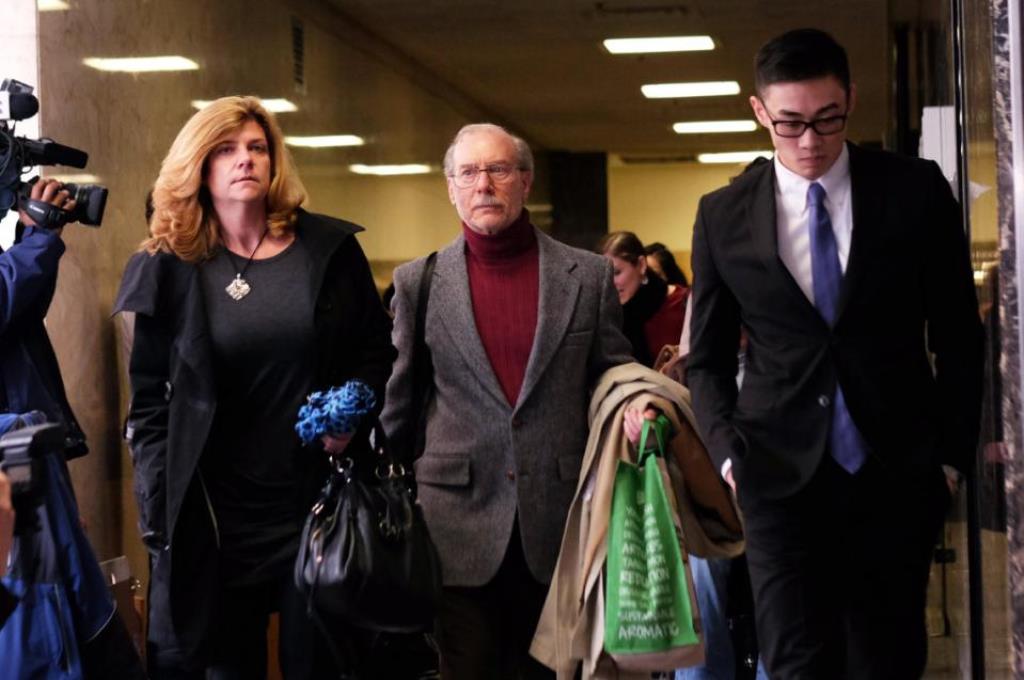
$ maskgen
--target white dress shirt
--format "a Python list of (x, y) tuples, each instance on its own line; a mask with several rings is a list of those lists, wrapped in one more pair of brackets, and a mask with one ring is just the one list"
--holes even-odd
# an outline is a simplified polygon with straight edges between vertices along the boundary
[[(775, 190), (777, 243), (779, 256), (807, 298), (814, 304), (809, 221), (810, 217), (808, 190), (812, 182), (786, 168), (776, 155), (774, 162), (776, 178)], [(844, 146), (842, 152), (830, 169), (815, 181), (825, 189), (825, 205), (832, 223), (842, 272), (846, 271), (852, 236), (853, 222), (848, 148)]]

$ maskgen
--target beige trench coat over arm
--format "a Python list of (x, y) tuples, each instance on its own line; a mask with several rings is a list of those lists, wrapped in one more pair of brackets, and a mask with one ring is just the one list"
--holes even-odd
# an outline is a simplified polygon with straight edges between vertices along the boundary
[(572, 680), (578, 663), (583, 662), (583, 678), (611, 679), (648, 678), (649, 674), (628, 675), (619, 671), (603, 652), (604, 622), (604, 594), (603, 579), (614, 478), (618, 460), (636, 460), (623, 430), (623, 416), (626, 408), (653, 406), (668, 415), (676, 434), (669, 443), (668, 467), (680, 515), (687, 552), (704, 557), (733, 557), (743, 553), (742, 524), (737, 504), (713, 465), (697, 433), (688, 390), (672, 380), (634, 362), (610, 369), (601, 377), (590, 404), (590, 432), (576, 493), (569, 511), (557, 566), (531, 649), (531, 655), (557, 672), (559, 680)]

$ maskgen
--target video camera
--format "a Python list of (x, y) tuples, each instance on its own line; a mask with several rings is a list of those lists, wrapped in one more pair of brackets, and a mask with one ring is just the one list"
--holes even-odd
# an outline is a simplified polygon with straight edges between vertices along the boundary
[(38, 178), (25, 182), (20, 181), (21, 175), (35, 165), (64, 165), (76, 168), (85, 168), (89, 157), (86, 152), (60, 144), (46, 138), (35, 140), (13, 136), (13, 121), (25, 120), (36, 114), (39, 108), (38, 99), (32, 95), (33, 87), (12, 79), (5, 79), (0, 85), (0, 218), (10, 209), (24, 209), (40, 227), (53, 229), (58, 228), (71, 221), (91, 226), (99, 226), (103, 216), (108, 190), (103, 186), (66, 183), (62, 185), (76, 202), (75, 209), (67, 211), (49, 203), (30, 198), (31, 186)]
[(12, 491), (12, 499), (16, 506), (27, 507), (33, 505), (42, 495), (41, 481), (44, 476), (42, 469), (44, 455), (63, 450), (65, 435), (64, 427), (58, 424), (47, 423), (39, 425), (15, 429), (0, 437), (0, 469), (10, 480)]

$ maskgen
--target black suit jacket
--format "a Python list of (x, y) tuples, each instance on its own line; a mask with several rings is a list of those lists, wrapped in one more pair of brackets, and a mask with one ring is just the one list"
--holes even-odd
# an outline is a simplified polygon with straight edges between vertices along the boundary
[[(777, 245), (774, 163), (764, 163), (747, 171), (731, 184), (701, 198), (693, 239), (694, 301), (688, 376), (700, 429), (718, 466), (731, 457), (740, 491), (771, 499), (791, 495), (809, 481), (827, 450), (831, 415), (830, 402), (837, 381), (842, 386), (851, 416), (870, 446), (870, 456), (884, 466), (912, 474), (943, 462), (964, 471), (972, 458), (978, 435), (982, 378), (983, 336), (959, 205), (935, 163), (850, 146), (853, 217), (852, 245), (841, 289), (837, 323), (830, 329), (779, 259)], [(736, 387), (737, 348), (742, 326), (748, 337), (743, 388)]]

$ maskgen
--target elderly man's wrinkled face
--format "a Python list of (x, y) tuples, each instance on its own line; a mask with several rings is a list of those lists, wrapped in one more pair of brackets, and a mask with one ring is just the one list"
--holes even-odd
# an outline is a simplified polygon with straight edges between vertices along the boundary
[(495, 234), (510, 226), (521, 214), (532, 183), (532, 172), (520, 169), (515, 146), (511, 137), (499, 131), (485, 130), (464, 135), (453, 149), (453, 176), (447, 178), (449, 197), (463, 222), (477, 233), (488, 235)]

